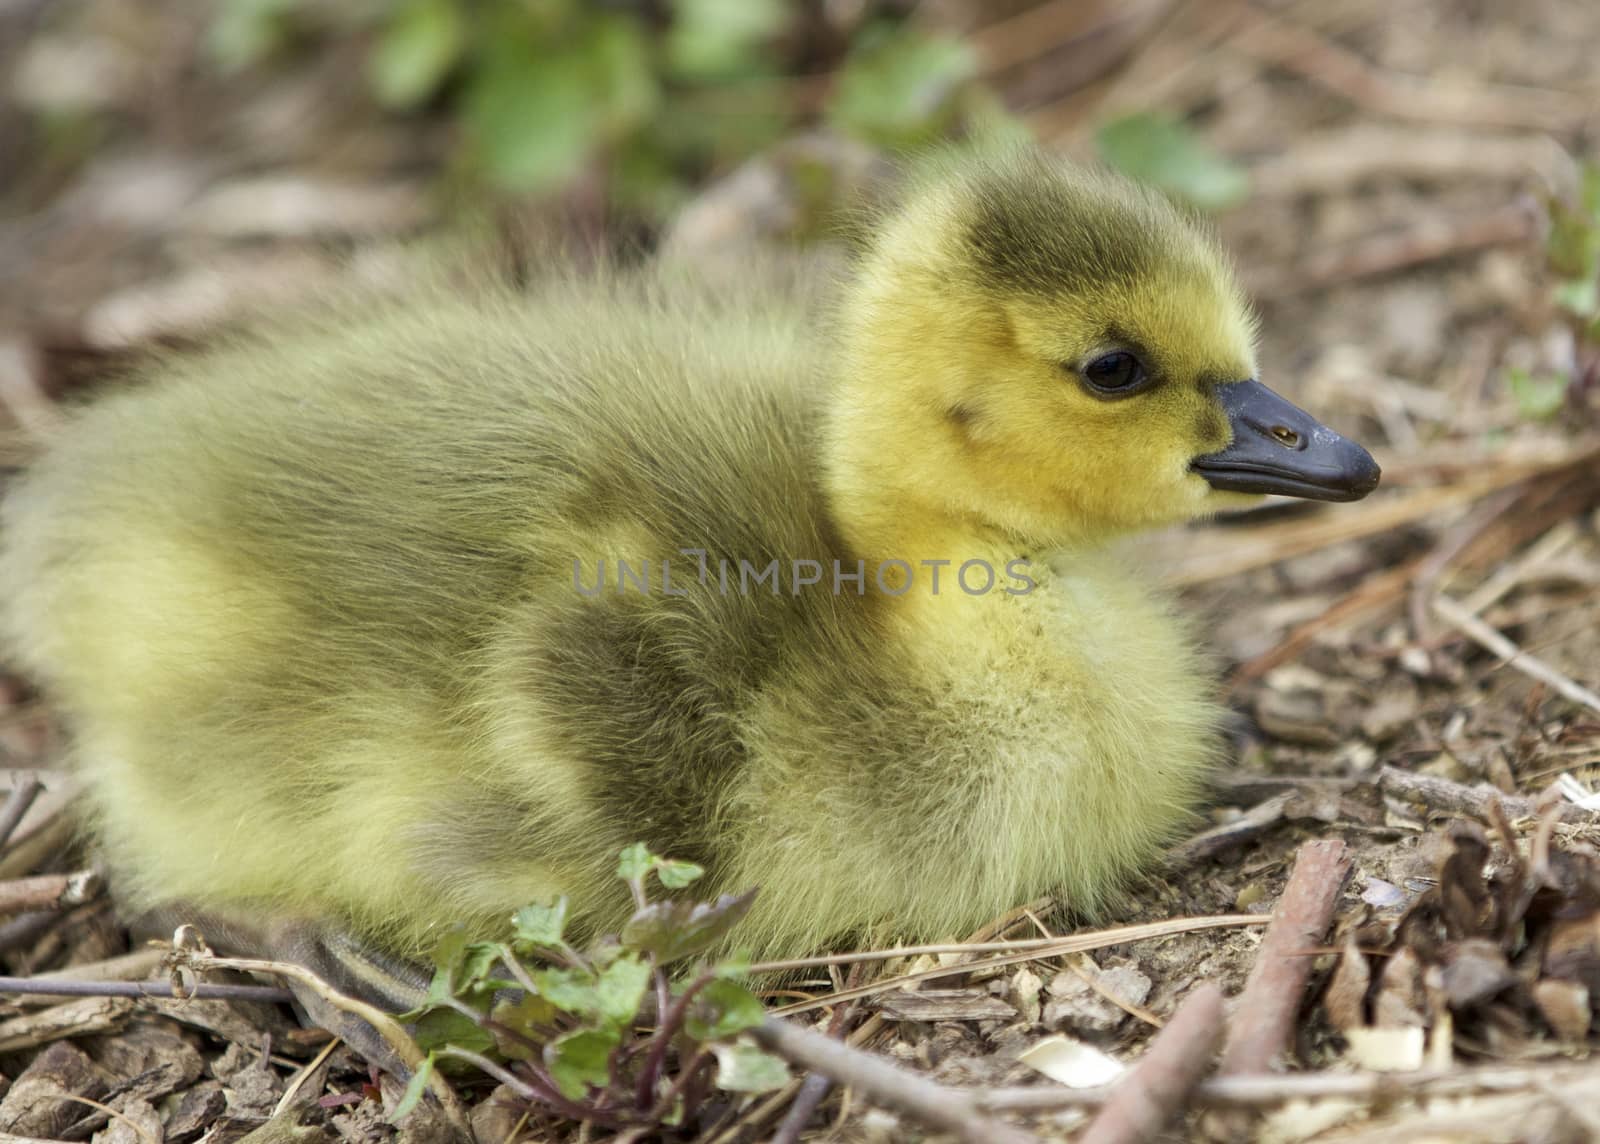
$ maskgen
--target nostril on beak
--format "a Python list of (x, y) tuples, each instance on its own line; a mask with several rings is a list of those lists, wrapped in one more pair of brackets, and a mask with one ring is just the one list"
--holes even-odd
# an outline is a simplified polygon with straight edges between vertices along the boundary
[(1272, 425), (1269, 430), (1270, 435), (1280, 444), (1287, 448), (1298, 448), (1301, 443), (1301, 436), (1295, 431), (1283, 425)]

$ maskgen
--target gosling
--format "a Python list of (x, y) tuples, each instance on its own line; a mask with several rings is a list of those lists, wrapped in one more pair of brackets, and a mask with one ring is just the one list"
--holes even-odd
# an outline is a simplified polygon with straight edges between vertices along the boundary
[(755, 954), (796, 954), (853, 938), (941, 939), (1045, 893), (1092, 913), (1183, 827), (1219, 741), (1213, 675), (1171, 607), (1107, 547), (1116, 537), (1280, 495), (1359, 499), (1380, 476), (1371, 456), (1257, 382), (1252, 315), (1215, 241), (1160, 196), (1119, 178), (1025, 151), (944, 161), (887, 215), (823, 321), (809, 293), (766, 283), (721, 290), (677, 269), (550, 274), (530, 287), (417, 283), (400, 297), (340, 301), (206, 350), (151, 362), (134, 384), (79, 413), (4, 504), (8, 646), (64, 714), (93, 808), (94, 829), (131, 903), (190, 905), (222, 918), (303, 922), (405, 958), (421, 955), (452, 922), (491, 937), (520, 905), (566, 894), (591, 933), (615, 928), (630, 907), (613, 871), (630, 842), (705, 865), (712, 890), (762, 889), (736, 940)]

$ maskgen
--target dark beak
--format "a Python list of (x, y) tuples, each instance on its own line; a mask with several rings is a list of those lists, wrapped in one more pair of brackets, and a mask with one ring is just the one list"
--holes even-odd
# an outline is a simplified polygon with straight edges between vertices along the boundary
[(1233, 439), (1224, 450), (1196, 458), (1190, 467), (1217, 489), (1247, 493), (1274, 494), (1329, 501), (1359, 500), (1378, 486), (1381, 469), (1367, 450), (1322, 425), (1317, 420), (1254, 379), (1219, 385), (1215, 392), (1231, 424)]

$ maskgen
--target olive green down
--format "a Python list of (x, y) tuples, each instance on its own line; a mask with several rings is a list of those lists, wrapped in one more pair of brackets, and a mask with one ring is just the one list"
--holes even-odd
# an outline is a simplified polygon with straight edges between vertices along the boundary
[[(719, 287), (680, 267), (549, 271), (522, 287), (421, 270), (400, 293), (334, 298), (198, 352), (162, 357), (76, 414), (6, 499), (2, 556), (8, 647), (65, 717), (100, 844), (129, 902), (188, 902), (221, 915), (328, 923), (403, 955), (423, 952), (450, 922), (496, 933), (519, 905), (567, 893), (582, 928), (614, 928), (629, 907), (614, 874), (618, 850), (632, 841), (707, 866), (706, 890), (762, 889), (735, 941), (759, 954), (801, 953), (838, 941), (959, 938), (1003, 910), (1046, 893), (1093, 913), (1182, 828), (1217, 743), (1214, 677), (1168, 603), (1109, 547), (1122, 535), (1251, 501), (1213, 488), (1188, 464), (1230, 443), (1215, 383), (1255, 377), (1251, 316), (1213, 239), (1160, 197), (1113, 177), (1024, 152), (947, 158), (918, 176), (842, 281), (807, 282), (752, 267), (749, 280)], [(1141, 393), (1112, 401), (1084, 382), (1084, 363), (1131, 345), (1153, 380)], [(967, 560), (996, 570), (994, 590), (970, 595), (953, 578)], [(739, 560), (759, 570), (777, 559), (782, 583), (739, 585)], [(792, 561), (817, 561), (822, 581), (794, 588)], [(874, 582), (880, 563), (904, 560), (913, 581)], [(618, 560), (651, 581), (617, 590)], [(949, 560), (935, 595), (922, 561)], [(832, 563), (865, 579), (832, 584)], [(1006, 573), (1019, 560), (1033, 590)]]

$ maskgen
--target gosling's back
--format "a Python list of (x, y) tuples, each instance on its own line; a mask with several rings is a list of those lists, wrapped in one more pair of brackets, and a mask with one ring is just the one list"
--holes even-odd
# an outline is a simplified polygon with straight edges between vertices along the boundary
[[(759, 676), (784, 636), (762, 595), (623, 596), (587, 605), (602, 560), (612, 596), (621, 559), (637, 570), (676, 556), (680, 581), (696, 566), (678, 545), (745, 554), (828, 551), (808, 454), (821, 367), (799, 309), (750, 294), (736, 301), (642, 277), (560, 281), (522, 296), (481, 287), (465, 298), (427, 290), (399, 302), (352, 304), (206, 354), (155, 364), (134, 388), (90, 407), (7, 499), (4, 555), (12, 644), (67, 714), (110, 852), (144, 894), (204, 901), (252, 898), (317, 915), (331, 902), (380, 926), (403, 914), (473, 913), (501, 904), (485, 863), (531, 893), (547, 866), (561, 890), (589, 871), (594, 803), (613, 820), (606, 844), (646, 837), (685, 857), (709, 856), (703, 791), (738, 754), (732, 728), (711, 716)], [(553, 733), (567, 741), (537, 760), (525, 754)], [(564, 728), (525, 726), (556, 711)]]

